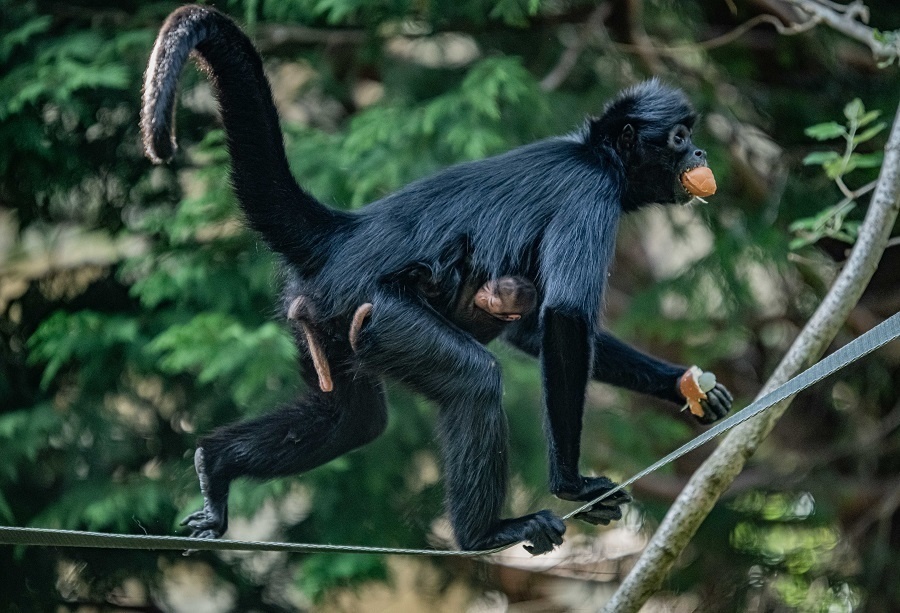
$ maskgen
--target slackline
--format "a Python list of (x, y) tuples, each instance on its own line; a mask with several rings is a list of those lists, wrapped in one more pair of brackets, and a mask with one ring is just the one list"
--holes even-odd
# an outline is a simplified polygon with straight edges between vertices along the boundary
[[(162, 550), (282, 551), (308, 553), (339, 552), (346, 553), (473, 557), (498, 552), (518, 544), (514, 543), (485, 551), (468, 551), (276, 542), (269, 542), (221, 539), (215, 540), (173, 536), (112, 534), (82, 531), (0, 526), (0, 544), (63, 547)], [(658, 469), (784, 400), (794, 395), (900, 336), (900, 314), (899, 312), (777, 388), (711, 428), (617, 486), (562, 517), (567, 520)]]

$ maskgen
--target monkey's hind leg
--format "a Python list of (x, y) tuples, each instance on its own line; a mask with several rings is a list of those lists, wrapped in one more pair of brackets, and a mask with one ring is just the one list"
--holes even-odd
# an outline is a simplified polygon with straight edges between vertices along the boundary
[(545, 553), (561, 543), (565, 526), (559, 518), (546, 510), (519, 518), (501, 519), (507, 488), (508, 437), (506, 418), (502, 408), (502, 387), (500, 369), (494, 357), (473, 338), (428, 309), (383, 292), (374, 298), (356, 336), (357, 356), (366, 369), (396, 378), (437, 403), (440, 408), (438, 425), (443, 455), (447, 508), (459, 547), (469, 550), (487, 549), (520, 541), (530, 541), (526, 549), (534, 554)]
[(227, 502), (230, 482), (239, 477), (265, 479), (296, 474), (312, 469), (373, 440), (385, 430), (387, 420), (383, 389), (379, 381), (348, 370), (335, 376), (335, 390), (329, 394), (314, 389), (292, 403), (265, 415), (219, 428), (201, 440), (195, 455), (195, 464), (204, 500), (202, 509), (186, 517), (182, 523), (190, 528), (191, 536), (199, 538), (218, 538), (226, 531), (228, 523)]

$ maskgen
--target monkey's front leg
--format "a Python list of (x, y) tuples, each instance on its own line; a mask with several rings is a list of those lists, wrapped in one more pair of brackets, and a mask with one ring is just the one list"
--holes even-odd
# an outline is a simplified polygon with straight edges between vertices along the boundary
[[(588, 323), (576, 317), (561, 314), (549, 309), (544, 313), (541, 351), (550, 442), (550, 490), (559, 498), (572, 501), (587, 502), (615, 487), (615, 483), (605, 477), (583, 477), (579, 470), (580, 445), (585, 391), (591, 367), (591, 341)], [(606, 524), (622, 517), (620, 505), (630, 502), (631, 498), (626, 492), (622, 491), (575, 516), (592, 524)]]
[[(643, 353), (605, 332), (601, 332), (594, 338), (594, 360), (592, 375), (594, 379), (620, 387), (647, 394), (681, 405), (687, 400), (680, 389), (680, 381), (690, 371), (687, 367), (668, 363)], [(721, 384), (717, 384), (698, 402), (703, 413), (692, 413), (701, 424), (709, 424), (725, 416), (731, 408), (733, 400), (731, 393)]]

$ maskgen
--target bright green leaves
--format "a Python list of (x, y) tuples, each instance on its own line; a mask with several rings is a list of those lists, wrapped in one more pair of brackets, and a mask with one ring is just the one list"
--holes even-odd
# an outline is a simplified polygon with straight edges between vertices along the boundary
[(846, 201), (827, 207), (812, 217), (801, 218), (790, 224), (789, 230), (798, 236), (791, 241), (790, 248), (797, 249), (816, 242), (823, 237), (831, 237), (851, 244), (855, 241), (860, 223), (856, 221), (847, 221), (846, 216), (857, 207), (854, 201)]
[(871, 140), (883, 131), (886, 126), (885, 122), (876, 122), (880, 115), (880, 110), (866, 111), (863, 102), (857, 98), (848, 103), (842, 111), (847, 122), (842, 124), (832, 121), (809, 126), (805, 131), (806, 135), (820, 141), (843, 139), (845, 144), (843, 154), (833, 150), (811, 152), (802, 160), (805, 165), (820, 166), (828, 178), (834, 181), (846, 198), (834, 205), (829, 206), (812, 216), (795, 220), (789, 228), (796, 236), (789, 245), (793, 250), (812, 244), (825, 237), (829, 237), (849, 243), (854, 243), (860, 222), (846, 219), (856, 207), (856, 199), (862, 194), (849, 190), (844, 181), (844, 177), (856, 169), (879, 168), (883, 160), (883, 152), (860, 153), (856, 150), (858, 146)]
[[(128, 67), (123, 63), (112, 45), (95, 32), (81, 32), (46, 41), (38, 47), (32, 62), (19, 64), (0, 79), (0, 120), (20, 112), (27, 106), (48, 102), (67, 104), (77, 92), (87, 89), (105, 88), (124, 89), (131, 84)], [(44, 23), (28, 22), (33, 25), (30, 33), (36, 33)], [(9, 53), (13, 47), (7, 43), (0, 50)]]
[(94, 363), (99, 369), (103, 366), (89, 359), (96, 356), (109, 356), (113, 350), (123, 351), (132, 346), (138, 338), (138, 325), (134, 319), (118, 315), (113, 316), (91, 311), (81, 311), (74, 313), (67, 313), (60, 311), (45, 320), (29, 340), (30, 359), (33, 363), (47, 361), (41, 382), (44, 387), (49, 385), (63, 366), (74, 360)]
[(383, 196), (413, 180), (455, 162), (482, 158), (519, 144), (521, 133), (535, 133), (547, 107), (533, 75), (514, 57), (491, 57), (474, 64), (457, 87), (418, 104), (378, 105), (354, 116), (344, 135), (332, 136), (308, 130), (296, 131), (288, 144), (288, 155), (296, 175), (320, 197), (335, 200), (349, 199), (351, 205), (356, 207)]
[(811, 126), (804, 131), (809, 136), (818, 140), (827, 140), (839, 137), (845, 134), (845, 127), (833, 121)]
[(854, 151), (857, 146), (870, 140), (879, 134), (886, 126), (885, 121), (871, 125), (880, 115), (880, 111), (876, 110), (867, 112), (859, 99), (855, 99), (846, 105), (843, 112), (847, 122), (845, 126), (833, 121), (811, 126), (804, 131), (809, 136), (820, 141), (844, 138), (846, 145), (843, 155), (833, 151), (817, 151), (806, 156), (802, 162), (806, 165), (821, 165), (829, 178), (836, 180), (858, 168), (871, 168), (880, 166), (883, 157), (882, 153), (861, 154)]
[(283, 326), (271, 321), (258, 327), (250, 327), (225, 314), (201, 313), (185, 323), (171, 326), (155, 338), (148, 346), (148, 350), (158, 357), (158, 366), (168, 374), (188, 373), (202, 384), (217, 383), (224, 386), (233, 401), (240, 405), (267, 408), (259, 405), (261, 399), (268, 399), (282, 389), (295, 383), (296, 357), (295, 346)]

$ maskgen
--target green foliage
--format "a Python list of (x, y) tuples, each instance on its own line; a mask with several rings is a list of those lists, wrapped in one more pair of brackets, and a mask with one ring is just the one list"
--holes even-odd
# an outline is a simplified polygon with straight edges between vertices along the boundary
[(882, 113), (877, 110), (866, 112), (861, 100), (855, 99), (846, 105), (843, 112), (847, 121), (846, 125), (830, 122), (813, 125), (804, 131), (807, 135), (817, 140), (823, 141), (842, 137), (846, 142), (845, 153), (841, 155), (834, 151), (814, 152), (804, 157), (804, 165), (821, 165), (830, 179), (837, 180), (858, 168), (867, 168), (880, 167), (883, 153), (862, 154), (855, 152), (857, 146), (870, 140), (880, 133), (887, 126), (884, 121), (870, 126)]
[(298, 582), (305, 593), (315, 601), (320, 602), (325, 598), (329, 590), (337, 586), (352, 587), (368, 581), (377, 580), (383, 581), (387, 579), (386, 569), (380, 557), (371, 555), (335, 554), (323, 554), (307, 561), (302, 568), (302, 572), (298, 574)]
[(844, 107), (843, 112), (846, 121), (843, 125), (833, 121), (812, 125), (805, 130), (805, 135), (820, 141), (842, 138), (846, 141), (843, 155), (833, 150), (812, 152), (804, 158), (803, 164), (821, 166), (828, 178), (836, 182), (846, 197), (837, 204), (827, 207), (812, 216), (795, 220), (788, 229), (797, 235), (790, 245), (792, 249), (798, 249), (828, 237), (852, 244), (856, 240), (859, 222), (846, 219), (857, 206), (855, 193), (850, 192), (842, 180), (845, 176), (857, 169), (879, 168), (883, 160), (883, 152), (861, 153), (856, 151), (858, 146), (871, 140), (883, 131), (887, 124), (883, 122), (873, 123), (882, 115), (879, 110), (866, 111), (862, 101), (856, 98)]
[[(5, 450), (4, 461), (0, 467), (0, 484), (14, 482), (19, 476), (21, 467), (37, 460), (49, 437), (58, 432), (62, 423), (61, 417), (50, 404), (45, 403), (26, 410), (11, 411), (0, 416), (0, 446)], [(4, 506), (3, 513), (10, 515), (6, 519), (12, 521), (12, 512), (9, 506)]]
[[(143, 157), (137, 127), (143, 71), (157, 28), (174, 3), (43, 3), (0, 0), (0, 494), (0, 522), (21, 525), (169, 534), (201, 503), (190, 459), (198, 438), (217, 426), (270, 409), (302, 392), (289, 331), (277, 318), (277, 260), (243, 224), (228, 181), (229, 156), (204, 77), (185, 69), (176, 118), (180, 150), (173, 165), (153, 168)], [(579, 38), (595, 2), (521, 0), (282, 0), (229, 0), (215, 4), (237, 16), (260, 45), (281, 106), (288, 158), (301, 185), (330, 204), (354, 209), (431, 172), (575, 128), (619, 87), (646, 76), (644, 60), (614, 46), (629, 19), (614, 5), (608, 31)], [(698, 227), (710, 232), (710, 245), (675, 273), (657, 273), (645, 258), (643, 216), (626, 223), (609, 295), (609, 327), (675, 363), (699, 363), (745, 397), (753, 393), (823, 289), (819, 271), (789, 256), (788, 225), (807, 246), (822, 237), (854, 240), (859, 213), (855, 198), (822, 209), (848, 177), (861, 182), (879, 167), (883, 121), (857, 101), (847, 104), (840, 122), (825, 114), (854, 96), (884, 110), (896, 104), (895, 73), (875, 77), (848, 67), (835, 42), (814, 33), (773, 42), (772, 55), (742, 44), (662, 58), (663, 79), (685, 86), (704, 114), (733, 116), (743, 123), (765, 126), (790, 156), (808, 148), (806, 137), (844, 145), (808, 154), (805, 162), (823, 172), (789, 175), (781, 202), (761, 202), (745, 184), (747, 163), (700, 124), (696, 127), (722, 191), (690, 218), (667, 211), (661, 221), (678, 253), (690, 247)], [(231, 515), (260, 527), (275, 509), (271, 537), (312, 542), (425, 547), (443, 500), (432, 405), (404, 389), (389, 387), (389, 427), (382, 438), (300, 477), (234, 483), (230, 496)], [(672, 579), (674, 585), (740, 611), (742, 596), (763, 584), (773, 609), (814, 610), (897, 593), (877, 564), (900, 564), (900, 557), (888, 542), (847, 544), (835, 516), (795, 514), (798, 476), (780, 495), (758, 491), (712, 516), (696, 545), (703, 555)], [(0, 610), (58, 610), (63, 581), (70, 573), (84, 603), (106, 603), (131, 579), (162, 595), (172, 568), (182, 568), (180, 552), (100, 552), (0, 548)], [(583, 445), (585, 470), (625, 477), (687, 439), (694, 431), (689, 418), (628, 392), (591, 389)], [(278, 599), (288, 580), (317, 602), (361, 582), (390, 580), (383, 557), (315, 555), (278, 560), (271, 572), (259, 573), (256, 558), (217, 556), (191, 558), (236, 598), (235, 610), (294, 610)], [(566, 506), (548, 496), (539, 367), (537, 361), (492, 345), (502, 360), (511, 438), (511, 514)], [(655, 41), (679, 44), (734, 26), (715, 4), (648, 2), (643, 25)], [(896, 401), (895, 374), (882, 355), (878, 372), (852, 382), (855, 417), (830, 429), (852, 443)], [(448, 34), (475, 50), (465, 61), (443, 65), (395, 52), (392, 42), (445, 46)], [(888, 477), (897, 457), (881, 459), (848, 457), (852, 480), (871, 470), (873, 483)], [(575, 49), (578, 56), (558, 91), (543, 91), (540, 81)], [(864, 567), (855, 578), (834, 563), (843, 549), (856, 548)], [(785, 304), (778, 310), (755, 288), (761, 270)], [(104, 240), (72, 246), (63, 239), (74, 226)], [(292, 89), (279, 81), (282, 67), (298, 69), (306, 81)], [(638, 494), (639, 509), (659, 517), (666, 502)], [(827, 402), (817, 406), (816, 424), (837, 419)], [(783, 451), (775, 441), (777, 463), (761, 456), (760, 467), (782, 470)], [(879, 0), (882, 22), (897, 22), (900, 12)], [(823, 463), (812, 470), (837, 479), (844, 468)], [(683, 480), (690, 466), (673, 466), (661, 479)], [(458, 579), (461, 567), (430, 561)], [(359, 88), (375, 86), (377, 97), (358, 97)], [(830, 489), (816, 501), (852, 495)], [(880, 32), (882, 42), (894, 44), (896, 32)], [(784, 79), (771, 79), (773, 56)]]
[(45, 320), (29, 340), (29, 345), (31, 350), (30, 359), (34, 362), (44, 361), (47, 363), (41, 380), (42, 386), (47, 387), (57, 374), (61, 367), (74, 360), (88, 361), (92, 356), (114, 354), (132, 347), (137, 339), (138, 331), (137, 323), (130, 318), (122, 317), (106, 317), (98, 313), (89, 311), (81, 311), (73, 314), (57, 313)]
[(229, 396), (237, 405), (246, 406), (266, 399), (271, 400), (269, 390), (279, 390), (294, 382), (296, 351), (292, 340), (281, 325), (270, 322), (254, 328), (248, 328), (227, 315), (216, 313), (201, 313), (183, 324), (174, 324), (148, 344), (148, 350), (156, 356), (160, 370), (166, 374), (194, 373), (199, 383), (223, 382), (227, 387)]
[(385, 195), (412, 180), (453, 162), (476, 159), (501, 151), (518, 140), (517, 134), (539, 124), (547, 105), (539, 95), (536, 80), (524, 68), (518, 58), (488, 58), (472, 66), (458, 88), (415, 105), (397, 104), (377, 106), (355, 115), (342, 137), (336, 138), (304, 130), (292, 133), (288, 148), (291, 165), (298, 176), (308, 177), (313, 191), (322, 197), (346, 202), (356, 207)]

